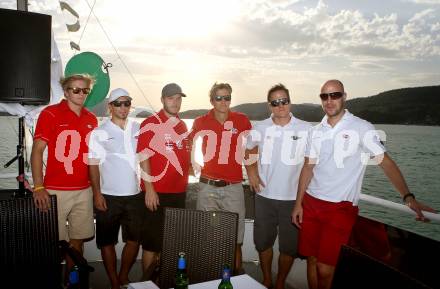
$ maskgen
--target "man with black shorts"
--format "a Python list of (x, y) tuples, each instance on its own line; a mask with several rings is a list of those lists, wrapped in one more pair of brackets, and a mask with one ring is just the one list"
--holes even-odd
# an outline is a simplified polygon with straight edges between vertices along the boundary
[[(130, 111), (132, 99), (127, 91), (121, 88), (112, 90), (108, 98), (108, 107), (112, 118), (107, 120), (91, 133), (89, 144), (89, 173), (93, 191), (96, 222), (96, 243), (101, 252), (104, 264), (113, 289), (117, 289), (129, 283), (128, 275), (138, 253), (143, 214), (146, 209), (143, 200), (143, 194), (139, 193), (138, 170), (138, 163), (136, 154), (137, 140), (139, 129), (139, 124), (129, 119), (128, 115)], [(117, 259), (114, 245), (118, 243), (119, 231), (122, 226), (122, 238), (125, 243), (121, 258), (121, 266), (118, 275), (117, 270)]]
[(320, 98), (325, 115), (321, 122), (311, 129), (305, 155), (305, 162), (302, 169), (298, 186), (297, 199), (292, 215), (292, 222), (300, 228), (298, 249), (300, 254), (307, 257), (307, 272), (309, 289), (326, 289), (331, 287), (332, 282), (341, 246), (347, 244), (358, 215), (358, 203), (364, 175), (366, 167), (370, 162), (379, 165), (400, 194), (406, 205), (417, 213), (417, 220), (426, 220), (421, 210), (434, 211), (433, 209), (417, 201), (410, 191), (400, 170), (396, 164), (387, 153), (374, 126), (367, 121), (355, 116), (345, 109), (346, 95), (342, 82), (338, 80), (330, 80), (325, 82), (321, 89)]
[(272, 289), (272, 272), (273, 246), (278, 235), (279, 252), (277, 277), (274, 289), (285, 288), (285, 280), (292, 266), (294, 259), (297, 255), (297, 245), (298, 229), (291, 223), (290, 215), (295, 203), (299, 175), (303, 164), (308, 132), (312, 125), (294, 117), (290, 112), (291, 100), (288, 89), (283, 84), (277, 84), (270, 89), (266, 95), (271, 116), (267, 119), (258, 122), (254, 125), (247, 142), (246, 158), (249, 162), (246, 166), (250, 187), (255, 193), (254, 241), (256, 248), (259, 253), (260, 264), (263, 274), (263, 285)]
[(147, 208), (144, 218), (142, 238), (143, 256), (143, 267), (144, 273), (148, 271), (151, 265), (155, 266), (158, 261), (162, 245), (163, 229), (163, 208), (168, 207), (184, 208), (185, 204), (190, 164), (190, 149), (187, 137), (187, 128), (185, 124), (178, 116), (184, 94), (180, 86), (174, 83), (163, 86), (161, 99), (163, 109), (143, 121), (141, 125), (137, 151), (139, 155), (141, 170), (141, 189), (145, 194), (145, 204)]

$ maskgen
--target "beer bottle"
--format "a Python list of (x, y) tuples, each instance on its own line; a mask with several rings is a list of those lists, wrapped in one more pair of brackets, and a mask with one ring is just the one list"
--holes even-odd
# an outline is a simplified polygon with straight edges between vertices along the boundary
[(80, 288), (79, 271), (79, 267), (76, 265), (74, 265), (69, 273), (68, 280), (69, 278), (67, 289), (78, 289)]
[(218, 288), (219, 289), (234, 289), (230, 280), (231, 274), (231, 270), (229, 266), (227, 265), (225, 265), (222, 271), (222, 280), (219, 285)]
[(180, 252), (179, 254), (177, 270), (175, 278), (175, 289), (187, 289), (188, 287), (189, 281), (186, 269), (186, 263), (185, 254), (184, 252)]

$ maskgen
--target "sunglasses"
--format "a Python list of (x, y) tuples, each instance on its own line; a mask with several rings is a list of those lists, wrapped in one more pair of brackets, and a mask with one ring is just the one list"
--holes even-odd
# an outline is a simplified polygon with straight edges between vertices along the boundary
[(219, 102), (223, 100), (227, 101), (231, 101), (231, 95), (221, 96), (217, 96), (219, 95), (215, 96), (214, 95), (214, 100), (218, 102)]
[(341, 98), (344, 94), (343, 92), (332, 92), (330, 93), (322, 93), (319, 95), (321, 99), (321, 100), (325, 101), (328, 100), (329, 96), (332, 100), (336, 100)]
[(124, 101), (115, 101), (111, 102), (111, 106), (112, 105), (116, 107), (121, 107), (123, 105), (126, 107), (130, 107), (131, 105), (131, 100), (128, 100)]
[(282, 98), (278, 99), (275, 100), (271, 101), (270, 100), (270, 105), (273, 107), (277, 107), (281, 105), (286, 105), (290, 103), (290, 100), (287, 98)]
[(78, 94), (82, 91), (84, 95), (86, 95), (90, 93), (90, 88), (86, 88), (72, 87), (68, 87), (67, 89), (72, 91), (74, 94)]

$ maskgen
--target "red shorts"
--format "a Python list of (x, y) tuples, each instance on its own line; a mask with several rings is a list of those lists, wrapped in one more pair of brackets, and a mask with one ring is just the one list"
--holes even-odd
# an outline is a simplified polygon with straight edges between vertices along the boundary
[(312, 256), (316, 257), (318, 262), (334, 266), (336, 266), (341, 246), (348, 243), (353, 226), (357, 218), (358, 212), (358, 207), (347, 201), (335, 203), (322, 200), (315, 198), (305, 193), (303, 201), (303, 220), (299, 234), (299, 254), (303, 256)]

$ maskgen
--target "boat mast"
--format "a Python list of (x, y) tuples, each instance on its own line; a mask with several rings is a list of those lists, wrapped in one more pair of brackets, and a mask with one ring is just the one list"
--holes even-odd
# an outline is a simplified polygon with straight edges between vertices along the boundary
[(24, 11), (28, 11), (28, 0), (17, 0), (17, 10)]
[[(19, 170), (19, 176), (21, 176), (18, 183), (19, 187), (16, 197), (23, 197), (31, 193), (26, 189), (25, 184), (26, 179), (25, 172), (24, 155), (23, 157), (24, 151), (25, 126), (24, 117), (19, 117), (19, 143), (17, 147), (18, 162)], [(17, 10), (28, 11), (28, 0), (17, 0)]]

